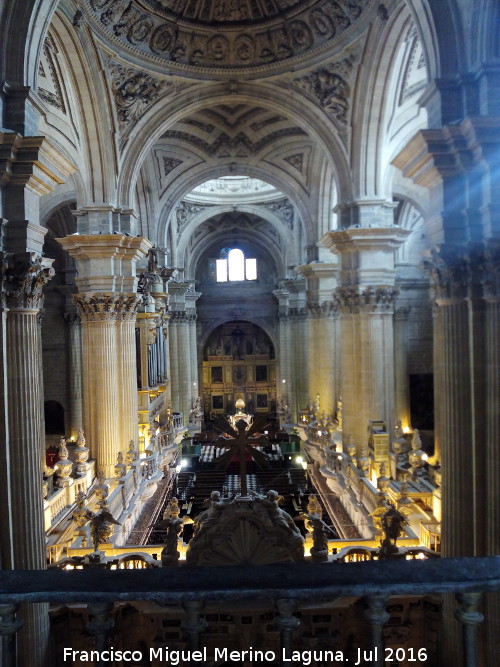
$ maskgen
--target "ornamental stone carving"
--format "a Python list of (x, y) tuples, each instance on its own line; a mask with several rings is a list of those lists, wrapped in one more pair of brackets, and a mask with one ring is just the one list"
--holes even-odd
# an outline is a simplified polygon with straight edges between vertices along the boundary
[(351, 90), (348, 81), (354, 62), (354, 56), (352, 55), (339, 62), (330, 64), (315, 70), (304, 76), (294, 80), (293, 85), (301, 89), (311, 96), (335, 119), (343, 125), (347, 124)]
[(314, 319), (319, 318), (333, 317), (337, 315), (338, 311), (338, 304), (332, 300), (333, 301), (323, 301), (320, 305), (319, 303), (307, 302), (306, 306), (310, 317)]
[(110, 60), (108, 64), (108, 69), (111, 79), (111, 87), (116, 106), (118, 120), (122, 131), (126, 129), (129, 123), (136, 121), (143, 115), (147, 107), (158, 98), (162, 91), (166, 88), (167, 84), (145, 73)]
[(338, 308), (339, 311), (345, 313), (356, 313), (364, 311), (385, 312), (393, 312), (394, 305), (394, 301), (399, 292), (396, 288), (384, 286), (367, 286), (360, 291), (359, 287), (354, 286), (338, 287), (334, 292), (333, 298), (334, 308)]
[(81, 6), (89, 21), (117, 49), (127, 48), (155, 63), (165, 61), (179, 69), (241, 69), (271, 65), (322, 47), (327, 48), (360, 23), (361, 17), (374, 2), (370, 0), (250, 0), (220, 0), (215, 3), (203, 0), (85, 0)]
[(51, 266), (52, 260), (45, 259), (35, 253), (27, 253), (21, 261), (14, 254), (2, 252), (0, 256), (0, 304), (2, 308), (7, 307), (14, 310), (39, 310), (43, 304), (43, 286), (56, 274)]
[(118, 294), (96, 293), (91, 295), (83, 294), (77, 294), (73, 296), (83, 322), (104, 321), (134, 321), (138, 307), (141, 302), (136, 294)]
[(178, 205), (176, 209), (177, 230), (177, 234), (180, 234), (194, 216), (203, 211), (206, 207), (185, 201), (181, 201)]
[(265, 208), (271, 211), (281, 219), (283, 223), (293, 230), (294, 226), (294, 208), (292, 203), (288, 199), (284, 199), (279, 201), (266, 204), (262, 204)]
[(465, 248), (457, 249), (433, 249), (429, 255), (425, 257), (422, 263), (423, 268), (430, 278), (434, 300), (465, 298), (467, 294), (468, 278), (467, 252)]

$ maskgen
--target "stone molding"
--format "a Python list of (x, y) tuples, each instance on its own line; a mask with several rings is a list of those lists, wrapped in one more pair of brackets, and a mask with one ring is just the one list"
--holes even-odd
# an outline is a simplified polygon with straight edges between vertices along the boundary
[(43, 305), (43, 288), (55, 274), (52, 264), (52, 260), (44, 258), (34, 252), (26, 253), (25, 257), (17, 256), (12, 253), (0, 252), (0, 307), (12, 310), (40, 310)]
[(137, 294), (129, 294), (121, 293), (117, 294), (97, 293), (92, 294), (75, 294), (73, 297), (79, 312), (82, 322), (92, 322), (105, 321), (109, 322), (118, 321), (125, 321), (134, 322), (136, 317), (137, 309), (140, 305), (141, 301)]

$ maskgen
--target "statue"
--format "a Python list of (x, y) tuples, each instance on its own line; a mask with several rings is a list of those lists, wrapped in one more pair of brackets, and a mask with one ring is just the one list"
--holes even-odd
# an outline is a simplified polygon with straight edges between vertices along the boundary
[(384, 538), (381, 543), (380, 555), (390, 555), (398, 552), (398, 548), (396, 545), (397, 540), (403, 531), (403, 526), (408, 523), (404, 515), (397, 509), (393, 503), (389, 502), (389, 506), (385, 513), (381, 517), (381, 522), (382, 530), (384, 534)]
[(92, 511), (87, 507), (85, 505), (86, 495), (83, 491), (79, 491), (76, 497), (75, 502), (77, 509), (73, 513), (72, 517), (77, 527), (81, 529), (94, 515)]
[(180, 512), (180, 508), (176, 497), (172, 497), (166, 509), (163, 514), (163, 521), (160, 522), (159, 527), (166, 530), (166, 539), (161, 554), (162, 566), (176, 565), (181, 553), (178, 550), (178, 540), (183, 530), (183, 526), (186, 521), (179, 517)]
[(219, 436), (214, 443), (214, 447), (225, 447), (228, 451), (223, 454), (216, 462), (218, 467), (227, 467), (235, 455), (239, 455), (240, 465), (240, 474), (241, 496), (247, 496), (246, 462), (246, 456), (248, 453), (259, 466), (270, 467), (266, 455), (259, 451), (254, 445), (261, 444), (265, 445), (268, 441), (267, 436), (263, 434), (255, 437), (253, 434), (264, 429), (267, 425), (267, 417), (257, 417), (250, 426), (242, 419), (237, 421), (234, 428), (225, 418), (219, 417), (215, 422), (215, 426), (224, 432), (228, 432), (231, 437)]
[(194, 414), (195, 418), (199, 419), (203, 418), (204, 414), (203, 406), (202, 404), (202, 400), (200, 396), (198, 396), (195, 402), (194, 407)]
[(227, 499), (221, 499), (221, 494), (219, 491), (215, 490), (211, 492), (210, 498), (205, 500), (203, 506), (208, 508), (194, 518), (194, 535), (198, 533), (202, 526), (217, 519), (224, 506), (232, 502), (234, 496)]
[(331, 528), (322, 520), (321, 516), (315, 513), (308, 514), (308, 521), (312, 528), (312, 534), (313, 546), (310, 550), (312, 560), (318, 562), (324, 562), (328, 560), (328, 544), (327, 531), (329, 531), (335, 535)]
[(97, 483), (94, 490), (98, 500), (104, 500), (108, 496), (109, 492), (109, 486), (106, 482), (105, 474), (103, 469), (99, 469), (97, 476)]
[(100, 545), (110, 538), (114, 531), (113, 525), (121, 525), (120, 522), (116, 521), (109, 511), (106, 500), (100, 502), (100, 510), (91, 517), (90, 522), (90, 534), (94, 546), (94, 550), (98, 551)]

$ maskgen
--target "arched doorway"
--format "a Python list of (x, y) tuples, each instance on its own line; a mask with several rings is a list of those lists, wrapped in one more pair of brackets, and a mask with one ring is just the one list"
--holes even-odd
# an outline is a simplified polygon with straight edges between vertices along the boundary
[(276, 409), (276, 365), (274, 345), (265, 331), (257, 325), (246, 321), (230, 321), (217, 327), (209, 336), (203, 350), (202, 375), (202, 386), (205, 414), (234, 414), (237, 399), (244, 399), (247, 412), (254, 414), (274, 414)]

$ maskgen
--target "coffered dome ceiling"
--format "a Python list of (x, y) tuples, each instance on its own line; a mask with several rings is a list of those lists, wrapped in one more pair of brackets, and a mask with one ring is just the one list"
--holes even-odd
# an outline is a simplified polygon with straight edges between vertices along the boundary
[(246, 70), (247, 75), (278, 71), (281, 66), (291, 67), (293, 60), (300, 60), (331, 49), (344, 46), (363, 29), (373, 8), (378, 4), (375, 0), (83, 0), (82, 7), (88, 20), (113, 49), (124, 51), (158, 66), (162, 64), (172, 71), (200, 74), (207, 70), (213, 75), (216, 70), (225, 75)]

